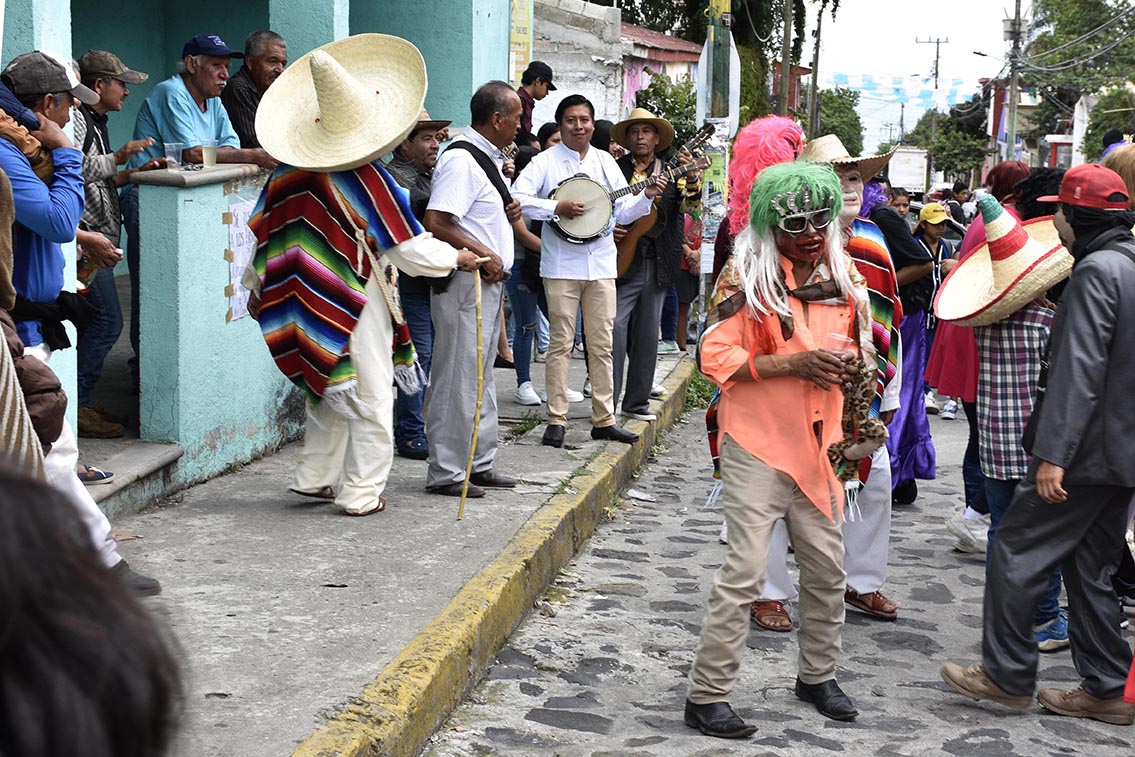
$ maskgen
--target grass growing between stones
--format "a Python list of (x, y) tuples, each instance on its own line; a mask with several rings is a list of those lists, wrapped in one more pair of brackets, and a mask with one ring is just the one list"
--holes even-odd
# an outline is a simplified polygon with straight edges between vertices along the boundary
[(515, 423), (511, 424), (504, 434), (504, 441), (509, 442), (514, 441), (541, 424), (543, 420), (539, 413), (532, 411), (528, 411), (525, 416)]
[(717, 386), (698, 371), (694, 371), (686, 395), (684, 411), (707, 408), (716, 390)]

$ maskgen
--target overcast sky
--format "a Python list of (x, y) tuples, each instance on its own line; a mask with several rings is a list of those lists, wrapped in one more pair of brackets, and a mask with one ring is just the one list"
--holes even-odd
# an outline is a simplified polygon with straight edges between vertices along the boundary
[[(933, 73), (935, 48), (934, 44), (918, 44), (916, 40), (949, 39), (940, 46), (939, 85), (946, 88), (954, 77), (964, 79), (963, 92), (976, 91), (979, 78), (996, 76), (1002, 68), (1010, 46), (1003, 38), (1002, 19), (1014, 15), (1013, 0), (957, 0), (934, 3), (884, 3), (877, 0), (842, 0), (835, 22), (827, 14), (823, 22), (819, 75), (820, 87), (830, 86), (832, 72), (890, 77), (929, 76)], [(878, 143), (887, 139), (889, 134), (897, 138), (901, 106), (863, 95), (858, 109), (864, 126), (864, 151), (872, 154)], [(814, 7), (808, 4), (811, 12), (802, 63), (810, 66), (812, 53), (812, 32), (815, 28)], [(925, 110), (908, 102), (903, 119), (906, 131), (913, 128)], [(1023, 0), (1022, 17), (1028, 19), (1031, 2)], [(988, 57), (975, 56), (974, 51), (985, 53)]]

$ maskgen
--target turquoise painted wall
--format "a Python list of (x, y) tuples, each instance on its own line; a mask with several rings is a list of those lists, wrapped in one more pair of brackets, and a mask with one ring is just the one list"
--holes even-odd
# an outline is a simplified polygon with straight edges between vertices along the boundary
[(349, 31), (350, 0), (325, 0), (321, 6), (313, 7), (311, 0), (269, 0), (269, 16), (273, 30), (281, 34), (288, 41), (289, 59), (294, 61), (307, 52), (331, 41), (348, 36)]
[(296, 437), (302, 427), (302, 398), (271, 361), (257, 323), (248, 317), (225, 324), (228, 301), (223, 292), (229, 281), (229, 266), (222, 256), (228, 244), (228, 227), (221, 222), (230, 201), (220, 184), (191, 188), (141, 186), (140, 200), (143, 250), (160, 249), (166, 252), (160, 261), (142, 256), (140, 316), (145, 320), (140, 342), (142, 387), (140, 411), (141, 435), (145, 441), (176, 441), (186, 450), (176, 469), (180, 483), (191, 483), (215, 475), (235, 462), (242, 462), (275, 448), (282, 440)]
[[(477, 87), (491, 79), (508, 80), (509, 24), (510, 0), (421, 0), (414, 2), (399, 0), (356, 0), (351, 6), (350, 33), (377, 32), (405, 37), (419, 48), (426, 62), (429, 84), (426, 106), (433, 117), (453, 120), (457, 126), (469, 124), (469, 99)], [(438, 33), (442, 25), (432, 21), (444, 19), (444, 33)]]

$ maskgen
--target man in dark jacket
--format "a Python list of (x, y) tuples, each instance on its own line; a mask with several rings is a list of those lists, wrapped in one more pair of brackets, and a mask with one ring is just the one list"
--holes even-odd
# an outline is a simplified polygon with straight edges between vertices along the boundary
[[(638, 240), (628, 267), (618, 272), (616, 313), (614, 325), (612, 358), (615, 402), (619, 401), (624, 381), (624, 363), (629, 359), (626, 375), (626, 392), (622, 404), (622, 416), (651, 422), (657, 417), (648, 409), (657, 357), (659, 325), (665, 294), (676, 279), (681, 265), (685, 213), (699, 213), (701, 205), (700, 172), (695, 170), (667, 186), (655, 203), (655, 214), (641, 217), (628, 233), (636, 234), (640, 224), (647, 228)], [(629, 184), (633, 184), (662, 172), (666, 165), (657, 155), (672, 146), (675, 134), (673, 126), (665, 119), (656, 117), (644, 109), (636, 108), (629, 117), (612, 128), (611, 139), (630, 151), (617, 162)], [(619, 260), (623, 260), (624, 233), (616, 229), (616, 240), (620, 247)]]
[(1135, 723), (1135, 705), (1123, 701), (1123, 689), (1133, 654), (1120, 629), (1121, 615), (1111, 583), (1124, 543), (1128, 506), (1135, 491), (1135, 406), (1126, 399), (1135, 380), (1135, 358), (1129, 346), (1135, 342), (1135, 221), (1124, 181), (1113, 170), (1087, 163), (1066, 172), (1058, 195), (1041, 197), (1038, 201), (1061, 203), (1054, 222), (1076, 263), (1055, 315), (1049, 345), (1047, 382), (1042, 374), (1039, 387), (1046, 388), (1034, 411), (1035, 439), (1030, 450), (1033, 458), (989, 549), (984, 611), (983, 663), (966, 668), (947, 662), (941, 675), (955, 690), (972, 699), (987, 699), (1017, 708), (1027, 707), (1033, 698), (1038, 654), (1033, 631), (1033, 614), (1055, 567), (1062, 568), (1069, 605), (1071, 652), (1083, 684), (1072, 691), (1042, 689), (1035, 694), (1042, 707), (1055, 713), (1124, 725)]

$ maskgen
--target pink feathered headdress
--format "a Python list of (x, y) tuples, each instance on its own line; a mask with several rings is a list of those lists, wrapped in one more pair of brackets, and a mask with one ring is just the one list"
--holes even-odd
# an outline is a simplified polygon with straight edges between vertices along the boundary
[(749, 199), (752, 186), (757, 176), (763, 169), (775, 164), (795, 160), (803, 149), (804, 135), (802, 128), (790, 118), (770, 115), (753, 120), (739, 131), (734, 142), (731, 161), (729, 166), (730, 182), (729, 206), (730, 212), (730, 230), (734, 235), (749, 225)]

